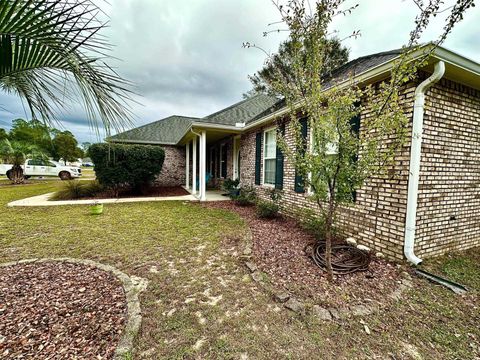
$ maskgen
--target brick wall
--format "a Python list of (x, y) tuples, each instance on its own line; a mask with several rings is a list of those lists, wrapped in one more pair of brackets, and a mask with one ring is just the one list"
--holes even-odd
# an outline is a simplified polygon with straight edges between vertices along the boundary
[[(357, 191), (356, 203), (352, 206), (342, 208), (337, 224), (346, 236), (354, 236), (358, 242), (383, 253), (390, 258), (399, 260), (403, 259), (403, 241), (408, 181), (409, 143), (398, 154), (394, 168), (394, 178), (371, 178), (363, 187)], [(304, 208), (318, 211), (317, 205), (309, 199), (308, 193), (303, 194), (294, 192), (295, 170), (290, 162), (285, 158), (284, 167), (284, 185), (282, 193), (282, 206), (285, 212), (293, 212), (299, 208)], [(255, 134), (266, 129), (263, 127), (242, 135), (241, 142), (241, 174), (242, 184), (254, 185), (255, 175)], [(402, 102), (407, 115), (412, 119), (413, 97), (416, 84), (412, 84), (403, 89)], [(268, 198), (268, 191), (272, 187), (262, 186), (255, 186), (259, 195), (264, 198)], [(292, 143), (292, 135), (288, 130), (288, 122), (287, 124), (286, 140)], [(366, 111), (360, 115), (362, 119), (373, 115)], [(262, 165), (261, 170), (263, 173), (263, 145), (262, 148)]]
[(443, 79), (427, 93), (422, 149), (421, 168), (417, 216), (416, 251), (419, 256), (432, 256), (441, 254), (453, 249), (464, 249), (480, 245), (480, 91)]
[(165, 153), (165, 159), (162, 170), (155, 183), (162, 186), (180, 186), (185, 184), (185, 147), (167, 146), (163, 146)]

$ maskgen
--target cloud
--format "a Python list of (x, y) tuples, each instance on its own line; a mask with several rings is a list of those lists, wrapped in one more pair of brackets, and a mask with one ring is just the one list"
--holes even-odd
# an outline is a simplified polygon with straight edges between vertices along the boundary
[[(137, 126), (174, 114), (202, 117), (242, 99), (242, 94), (251, 88), (247, 77), (261, 67), (266, 56), (258, 49), (243, 49), (241, 45), (246, 41), (254, 42), (268, 51), (275, 51), (286, 34), (282, 32), (263, 37), (263, 32), (269, 29), (268, 24), (279, 20), (278, 12), (269, 0), (200, 0), (190, 1), (168, 0), (111, 0), (109, 5), (102, 5), (110, 18), (110, 26), (104, 32), (114, 46), (112, 55), (121, 60), (109, 61), (120, 74), (135, 84), (135, 92), (141, 96), (133, 98), (141, 104), (132, 104)], [(352, 15), (336, 19), (331, 27), (341, 30), (338, 37), (343, 38), (355, 30), (362, 30), (361, 38), (345, 40), (345, 45), (351, 49), (351, 58), (401, 47), (407, 41), (417, 10), (411, 0), (391, 0), (387, 1), (369, 0), (347, 0), (346, 6), (359, 2), (359, 6)], [(480, 11), (475, 8), (467, 13), (463, 22), (458, 25), (445, 44), (449, 48), (476, 61), (480, 61), (480, 47), (476, 24)], [(97, 141), (94, 131), (90, 129), (82, 108), (77, 104), (70, 104), (72, 108), (62, 114), (63, 126), (77, 135), (81, 141)], [(17, 117), (25, 117), (22, 105), (17, 96), (0, 94), (0, 104), (11, 112), (0, 109), (0, 127)], [(425, 41), (435, 37), (443, 24), (439, 18), (425, 35)], [(447, 0), (447, 6), (454, 0)]]

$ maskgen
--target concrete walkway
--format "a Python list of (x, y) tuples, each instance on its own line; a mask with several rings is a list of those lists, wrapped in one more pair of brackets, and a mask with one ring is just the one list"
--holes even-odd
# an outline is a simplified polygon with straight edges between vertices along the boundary
[[(198, 198), (191, 194), (179, 196), (153, 197), (121, 198), (96, 199), (94, 200), (90, 199), (53, 201), (48, 199), (54, 194), (54, 192), (45, 194), (14, 201), (8, 203), (7, 207), (24, 207), (47, 206), (76, 205), (90, 205), (95, 202), (105, 204), (130, 203), (136, 202), (175, 201), (199, 201)], [(230, 199), (226, 196), (223, 196), (221, 191), (207, 191), (206, 194), (207, 201), (226, 201)]]

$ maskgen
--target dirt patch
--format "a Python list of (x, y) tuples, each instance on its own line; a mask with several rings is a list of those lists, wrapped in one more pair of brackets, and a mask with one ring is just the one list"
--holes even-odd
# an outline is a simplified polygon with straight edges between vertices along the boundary
[(95, 358), (112, 359), (125, 323), (127, 311), (125, 294), (121, 283), (114, 275), (91, 266), (68, 263), (46, 262), (42, 263), (20, 264), (0, 268), (0, 358), (5, 359), (39, 359), (62, 358), (91, 359)]
[(333, 284), (328, 283), (325, 272), (318, 268), (305, 253), (305, 248), (316, 241), (314, 237), (301, 228), (297, 221), (285, 216), (270, 220), (261, 219), (256, 216), (254, 207), (240, 207), (231, 202), (208, 203), (202, 206), (226, 209), (237, 213), (245, 219), (251, 229), (253, 245), (253, 260), (260, 270), (265, 273), (273, 284), (300, 298), (309, 299), (318, 304), (327, 306), (340, 307), (364, 303), (385, 303), (388, 296), (397, 288), (400, 281), (400, 272), (395, 265), (374, 257), (371, 262), (368, 271), (345, 275), (336, 276)]

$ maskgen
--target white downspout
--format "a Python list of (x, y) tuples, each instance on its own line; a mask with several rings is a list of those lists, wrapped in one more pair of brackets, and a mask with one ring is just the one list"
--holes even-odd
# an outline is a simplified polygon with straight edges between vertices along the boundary
[(415, 91), (413, 119), (409, 169), (409, 176), (407, 202), (407, 209), (405, 226), (404, 245), (404, 254), (408, 261), (416, 265), (420, 264), (423, 261), (415, 255), (414, 251), (416, 219), (419, 181), (423, 127), (425, 100), (425, 93), (433, 84), (437, 82), (443, 77), (445, 70), (445, 65), (443, 61), (439, 61), (435, 65), (433, 74), (419, 85)]

